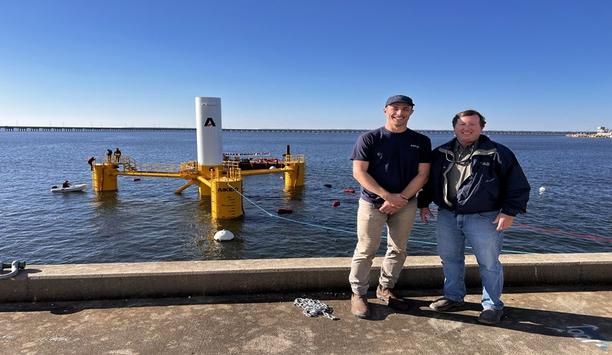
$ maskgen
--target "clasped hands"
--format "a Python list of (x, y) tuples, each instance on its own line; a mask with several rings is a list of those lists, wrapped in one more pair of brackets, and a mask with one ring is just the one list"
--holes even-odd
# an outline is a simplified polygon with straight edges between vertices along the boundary
[(408, 203), (408, 199), (403, 196), (399, 193), (389, 193), (382, 197), (385, 201), (379, 209), (380, 212), (385, 214), (392, 215), (402, 208)]

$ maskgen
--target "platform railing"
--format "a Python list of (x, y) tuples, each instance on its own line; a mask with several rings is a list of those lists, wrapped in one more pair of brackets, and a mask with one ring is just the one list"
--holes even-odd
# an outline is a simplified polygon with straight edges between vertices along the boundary
[(286, 154), (284, 156), (284, 162), (287, 163), (301, 163), (305, 162), (305, 158), (303, 154), (294, 155)]
[(221, 166), (223, 168), (215, 170), (214, 177), (218, 179), (224, 177), (232, 180), (241, 178), (241, 170), (239, 167), (239, 162), (235, 161), (224, 161)]
[(197, 161), (187, 161), (189, 162), (184, 162), (180, 163), (179, 170), (179, 174), (184, 175), (197, 175), (198, 173), (198, 165)]

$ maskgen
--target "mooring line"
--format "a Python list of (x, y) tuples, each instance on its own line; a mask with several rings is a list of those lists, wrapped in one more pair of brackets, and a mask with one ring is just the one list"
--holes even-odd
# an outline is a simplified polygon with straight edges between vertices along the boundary
[(291, 222), (309, 226), (322, 229), (346, 233), (355, 235), (355, 232), (351, 231), (318, 225), (312, 224), (312, 223), (295, 220), (281, 216), (276, 215), (269, 212), (250, 199), (232, 186), (228, 184), (233, 190), (254, 206), (269, 216), (272, 217), (284, 220)]
[[(232, 189), (242, 197), (248, 202), (264, 213), (270, 217), (276, 218), (290, 222), (308, 226), (321, 229), (345, 233), (356, 236), (356, 232), (347, 230), (324, 226), (319, 224), (314, 224), (307, 222), (300, 221), (288, 218), (274, 214), (266, 210), (255, 202), (243, 194), (234, 187), (228, 183), (228, 186)], [(437, 245), (437, 243), (418, 240), (410, 237), (409, 242), (431, 245)], [(521, 254), (527, 254), (527, 252), (506, 249), (502, 249), (502, 252), (506, 253)], [(466, 245), (465, 247), (472, 250), (472, 247)]]

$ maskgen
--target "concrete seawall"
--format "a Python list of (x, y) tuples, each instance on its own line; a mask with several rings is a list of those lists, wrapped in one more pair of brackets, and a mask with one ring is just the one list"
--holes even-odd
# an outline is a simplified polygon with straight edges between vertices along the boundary
[[(298, 259), (270, 259), (248, 260), (128, 263), (51, 265), (29, 265), (14, 278), (0, 281), (0, 302), (56, 301), (103, 299), (243, 294), (264, 293), (326, 291), (349, 291), (348, 278), (350, 258), (302, 258)], [(587, 254), (536, 254), (502, 255), (501, 259), (505, 269), (505, 285), (511, 286), (594, 284), (612, 284), (612, 253), (591, 253)], [(400, 279), (396, 287), (400, 289), (440, 289), (443, 281), (442, 269), (439, 258), (435, 256), (409, 256)], [(469, 287), (479, 285), (478, 267), (473, 256), (467, 256), (466, 261), (466, 282)], [(381, 258), (376, 257), (370, 278), (372, 287), (376, 287)]]

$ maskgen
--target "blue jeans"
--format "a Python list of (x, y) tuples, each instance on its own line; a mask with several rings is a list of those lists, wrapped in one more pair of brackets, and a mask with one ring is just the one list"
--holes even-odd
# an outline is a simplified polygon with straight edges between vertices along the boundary
[(459, 215), (447, 210), (439, 209), (436, 232), (438, 253), (442, 260), (444, 275), (444, 294), (446, 298), (456, 301), (462, 301), (466, 293), (464, 278), (465, 271), (464, 258), (465, 241), (467, 237), (478, 263), (483, 288), (482, 297), (482, 305), (484, 309), (503, 309), (504, 304), (500, 299), (503, 287), (503, 268), (499, 260), (503, 239), (503, 233), (496, 231), (496, 224), (491, 223), (499, 213), (496, 211), (471, 214)]

